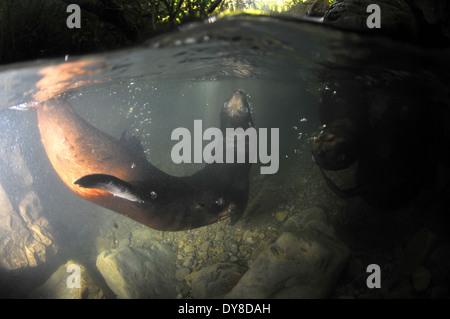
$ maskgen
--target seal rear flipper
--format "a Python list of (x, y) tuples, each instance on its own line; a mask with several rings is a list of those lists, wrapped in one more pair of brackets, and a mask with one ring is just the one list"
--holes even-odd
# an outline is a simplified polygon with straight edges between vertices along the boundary
[[(80, 186), (84, 188), (91, 188), (103, 190), (108, 192), (115, 196), (126, 199), (132, 201), (143, 203), (147, 198), (140, 193), (137, 189), (130, 184), (114, 176), (105, 174), (92, 174), (81, 177), (73, 182), (73, 183)], [(152, 199), (156, 198), (153, 191), (148, 197)]]

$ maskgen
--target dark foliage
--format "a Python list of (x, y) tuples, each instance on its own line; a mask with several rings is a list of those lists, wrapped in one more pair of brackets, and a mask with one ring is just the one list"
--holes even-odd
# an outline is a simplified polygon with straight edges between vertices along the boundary
[[(136, 43), (156, 33), (169, 29), (186, 20), (206, 17), (210, 14), (221, 4), (222, 0), (1, 0), (0, 5), (0, 64), (46, 57), (63, 56), (67, 54), (79, 54), (105, 51)], [(67, 12), (68, 4), (77, 4), (81, 9), (80, 14), (81, 28), (68, 28), (66, 21), (73, 11)]]

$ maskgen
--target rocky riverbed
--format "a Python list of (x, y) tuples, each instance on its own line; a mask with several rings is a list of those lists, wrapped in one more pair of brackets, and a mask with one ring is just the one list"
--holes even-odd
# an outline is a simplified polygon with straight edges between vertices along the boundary
[[(396, 212), (384, 213), (376, 212), (358, 198), (343, 200), (335, 196), (325, 185), (318, 170), (309, 160), (309, 144), (305, 142), (292, 154), (285, 156), (279, 174), (266, 177), (252, 173), (250, 199), (244, 218), (232, 227), (227, 220), (194, 230), (178, 232), (162, 232), (153, 230), (114, 213), (99, 209), (96, 213), (99, 221), (86, 226), (71, 247), (62, 246), (60, 250), (81, 251), (75, 247), (85, 247), (80, 254), (69, 257), (46, 282), (29, 295), (40, 298), (292, 298), (436, 298), (449, 297), (448, 284), (450, 260), (450, 245), (445, 234), (445, 225), (436, 220), (439, 216), (439, 207), (425, 202)], [(73, 295), (67, 296), (67, 289), (58, 289), (58, 285), (67, 288), (67, 266), (72, 263), (79, 264), (82, 276), (81, 288), (72, 289)], [(368, 288), (366, 281), (369, 275), (366, 268), (371, 264), (378, 264), (381, 270), (381, 288)], [(341, 185), (352, 183), (351, 174), (329, 174)]]

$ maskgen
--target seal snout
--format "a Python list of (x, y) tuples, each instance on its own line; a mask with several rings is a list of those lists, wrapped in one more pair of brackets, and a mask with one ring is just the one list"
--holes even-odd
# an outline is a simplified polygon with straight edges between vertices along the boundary
[(246, 96), (244, 92), (240, 90), (237, 90), (224, 104), (223, 110), (227, 113), (229, 117), (242, 116), (246, 116), (249, 112), (249, 105), (247, 101)]

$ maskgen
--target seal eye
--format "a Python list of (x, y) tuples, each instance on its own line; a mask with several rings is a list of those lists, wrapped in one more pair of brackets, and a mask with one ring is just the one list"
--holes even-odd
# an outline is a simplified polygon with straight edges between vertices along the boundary
[(248, 107), (244, 106), (242, 106), (239, 111), (241, 112), (239, 113), (248, 113), (249, 110)]
[(229, 107), (229, 103), (227, 100), (224, 104), (224, 108), (228, 109)]

